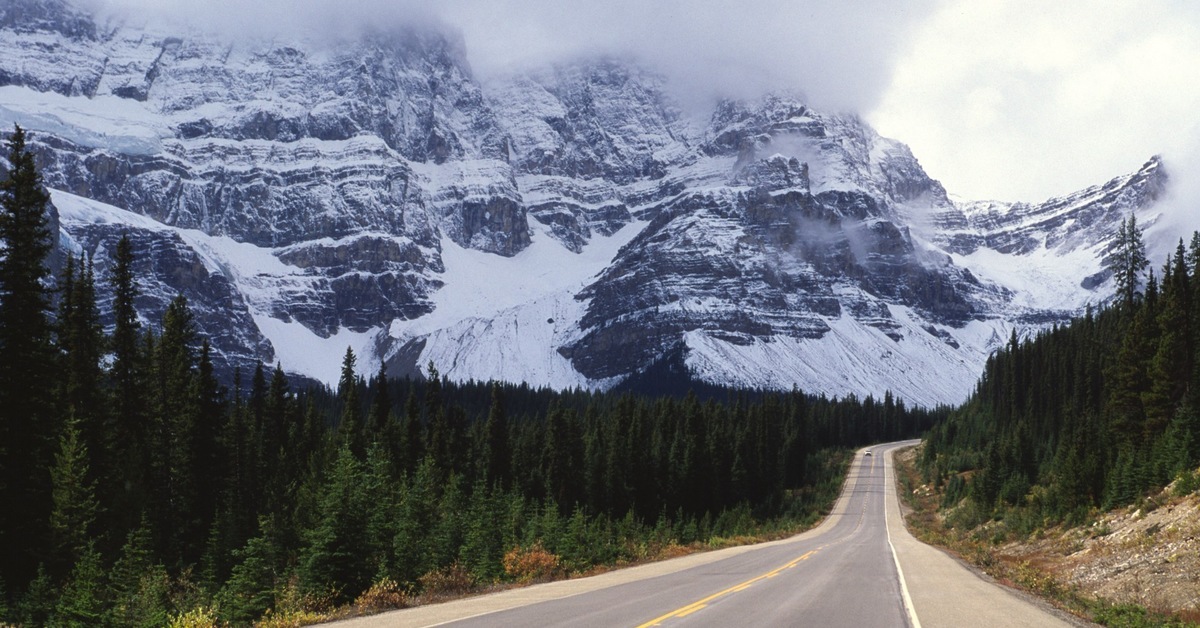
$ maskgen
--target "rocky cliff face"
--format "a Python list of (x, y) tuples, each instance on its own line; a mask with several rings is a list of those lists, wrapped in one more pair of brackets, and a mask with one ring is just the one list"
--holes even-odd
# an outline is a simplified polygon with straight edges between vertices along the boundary
[(903, 144), (880, 137), (857, 117), (819, 113), (787, 94), (720, 103), (698, 121), (676, 108), (661, 78), (622, 60), (604, 59), (534, 70), (485, 85), (473, 78), (457, 36), (427, 29), (403, 29), (348, 41), (244, 40), (101, 20), (64, 1), (2, 0), (0, 4), (0, 124), (26, 126), (61, 216), (63, 247), (94, 256), (103, 278), (109, 250), (123, 232), (132, 235), (139, 258), (142, 316), (152, 326), (175, 293), (187, 295), (224, 366), (278, 360), (295, 372), (330, 382), (347, 344), (356, 349), (366, 370), (385, 360), (393, 372), (413, 372), (430, 360), (451, 377), (520, 380), (555, 386), (607, 386), (669, 354), (680, 355), (697, 375), (719, 382), (861, 395), (889, 390), (920, 403), (955, 402), (967, 395), (988, 353), (1014, 328), (1060, 320), (1108, 294), (1101, 262), (1120, 218), (1133, 211), (1150, 220), (1167, 179), (1157, 159), (1133, 175), (1040, 205), (952, 202)]

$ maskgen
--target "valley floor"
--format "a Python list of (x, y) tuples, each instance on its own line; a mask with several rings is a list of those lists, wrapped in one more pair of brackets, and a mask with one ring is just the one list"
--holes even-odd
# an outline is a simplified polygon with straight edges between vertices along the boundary
[(940, 496), (921, 480), (913, 465), (918, 447), (896, 455), (902, 490), (908, 493), (907, 506), (913, 510), (906, 517), (913, 532), (921, 539), (946, 548), (1004, 583), (1045, 598), (1070, 611), (1106, 625), (1200, 625), (1200, 492), (1178, 498), (1169, 487), (1138, 505), (1096, 515), (1095, 519), (1080, 527), (1055, 527), (1039, 531), (1024, 539), (1005, 539), (994, 521), (969, 531), (947, 529), (938, 507)]

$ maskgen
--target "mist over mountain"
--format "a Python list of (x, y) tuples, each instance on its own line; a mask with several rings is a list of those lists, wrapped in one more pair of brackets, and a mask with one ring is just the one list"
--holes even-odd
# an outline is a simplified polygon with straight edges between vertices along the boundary
[[(773, 84), (767, 94), (705, 101), (647, 62), (624, 56), (585, 55), (479, 74), (467, 60), (468, 42), (414, 2), (415, 21), (384, 19), (362, 31), (373, 3), (358, 3), (318, 37), (306, 20), (274, 32), (224, 31), (226, 24), (172, 25), (165, 15), (136, 21), (108, 6), (19, 0), (0, 3), (0, 125), (27, 127), (55, 205), (62, 250), (93, 255), (102, 281), (116, 240), (129, 233), (138, 256), (140, 315), (152, 327), (175, 294), (187, 295), (222, 367), (279, 361), (292, 373), (334, 383), (345, 347), (352, 346), (365, 373), (385, 362), (392, 374), (417, 373), (429, 362), (453, 379), (496, 379), (559, 387), (606, 388), (667, 359), (707, 381), (841, 395), (896, 394), (916, 404), (956, 403), (968, 396), (988, 356), (1012, 334), (1059, 322), (1109, 298), (1113, 285), (1101, 266), (1120, 221), (1132, 212), (1152, 231), (1182, 219), (1163, 160), (1151, 158), (1137, 171), (1043, 203), (968, 202), (952, 198), (902, 142), (882, 137), (842, 105), (869, 97), (835, 90), (820, 82)], [(279, 8), (266, 3), (244, 18), (266, 20)], [(832, 109), (819, 108), (804, 92), (829, 94)]]

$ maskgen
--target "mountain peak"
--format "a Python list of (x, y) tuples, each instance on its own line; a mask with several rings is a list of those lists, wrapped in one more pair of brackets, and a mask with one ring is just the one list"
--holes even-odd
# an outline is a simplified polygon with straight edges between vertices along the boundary
[(820, 112), (786, 90), (756, 99), (720, 101), (698, 122), (682, 114), (663, 78), (623, 59), (603, 57), (521, 73), (481, 85), (463, 61), (462, 42), (437, 30), (380, 30), (333, 49), (305, 40), (239, 43), (122, 25), (103, 30), (64, 3), (17, 2), (0, 9), (0, 55), (17, 61), (0, 71), (0, 123), (26, 126), (61, 217), (63, 245), (103, 260), (122, 233), (131, 233), (138, 245), (142, 316), (153, 322), (177, 292), (187, 295), (223, 366), (275, 360), (308, 377), (331, 382), (347, 345), (354, 348), (366, 373), (385, 360), (394, 374), (431, 362), (452, 378), (521, 380), (559, 387), (608, 387), (673, 355), (701, 378), (740, 385), (861, 395), (891, 392), (926, 406), (965, 399), (990, 352), (1013, 331), (1061, 321), (1108, 294), (1100, 265), (1118, 221), (1133, 211), (1151, 221), (1168, 179), (1158, 157), (1136, 173), (1041, 204), (955, 203), (901, 142), (881, 137), (857, 116)]

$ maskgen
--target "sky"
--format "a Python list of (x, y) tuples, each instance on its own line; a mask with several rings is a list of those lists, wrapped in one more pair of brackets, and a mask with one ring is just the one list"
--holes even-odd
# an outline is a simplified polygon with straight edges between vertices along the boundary
[(704, 87), (738, 97), (785, 85), (802, 91), (817, 109), (858, 112), (882, 134), (907, 143), (930, 175), (943, 182), (950, 193), (962, 198), (1037, 202), (1133, 172), (1156, 153), (1193, 163), (1200, 116), (1200, 6), (1192, 2), (1120, 2), (1004, 0), (885, 1), (839, 0), (825, 2), (760, 0), (738, 2), (638, 0), (588, 3), (588, 9), (554, 10), (563, 3), (493, 0), (482, 10), (469, 0), (449, 0), (444, 17), (464, 29), (470, 60), (484, 73), (536, 59), (575, 54), (592, 49), (626, 50), (659, 64), (693, 94), (703, 95)]
[(171, 11), (230, 29), (332, 24), (341, 29), (418, 19), (439, 21), (461, 31), (473, 70), (483, 79), (531, 65), (598, 54), (626, 55), (666, 74), (685, 106), (705, 104), (715, 97), (752, 97), (770, 89), (799, 92), (818, 110), (858, 113), (884, 135), (907, 143), (930, 175), (941, 181), (952, 195), (971, 200), (1041, 201), (1134, 171), (1153, 155), (1163, 154), (1171, 173), (1200, 169), (1200, 80), (1200, 4), (1187, 0), (1106, 1), (1062, 0), (735, 0), (262, 0), (248, 4), (238, 0), (96, 0), (144, 10)]

